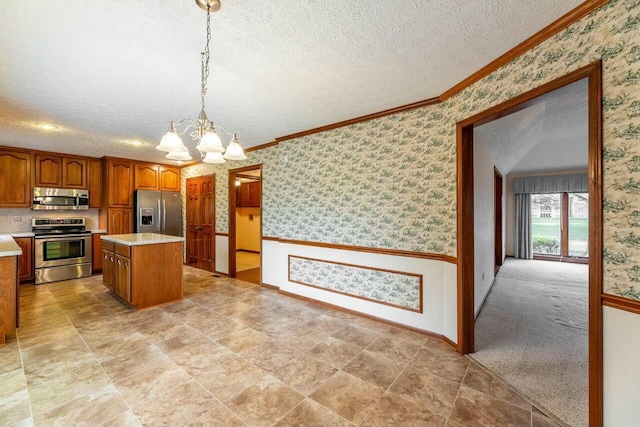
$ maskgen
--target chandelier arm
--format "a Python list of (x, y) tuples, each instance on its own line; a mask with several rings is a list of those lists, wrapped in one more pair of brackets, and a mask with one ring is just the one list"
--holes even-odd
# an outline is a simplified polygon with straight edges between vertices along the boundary
[(182, 132), (178, 132), (177, 131), (178, 135), (183, 135), (192, 128), (197, 129), (199, 125), (193, 120), (189, 118), (185, 118), (176, 123), (175, 121), (174, 126), (176, 127), (188, 122), (188, 124), (184, 129)]
[(232, 136), (236, 133), (232, 132), (231, 132), (224, 127), (223, 125), (217, 124), (212, 123), (212, 126), (217, 128), (221, 128), (224, 132), (231, 136)]

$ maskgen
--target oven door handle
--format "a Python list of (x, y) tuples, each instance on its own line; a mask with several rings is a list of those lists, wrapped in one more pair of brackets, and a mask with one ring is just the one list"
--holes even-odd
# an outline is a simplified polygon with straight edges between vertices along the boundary
[(65, 234), (67, 235), (53, 236), (50, 235), (38, 236), (36, 234), (35, 239), (38, 240), (60, 240), (69, 238), (84, 237), (91, 237), (91, 234)]

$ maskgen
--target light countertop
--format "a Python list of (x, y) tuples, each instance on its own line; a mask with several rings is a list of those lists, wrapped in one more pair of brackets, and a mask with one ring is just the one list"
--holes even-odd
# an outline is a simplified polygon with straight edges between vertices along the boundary
[(15, 256), (23, 255), (21, 249), (14, 240), (11, 235), (7, 234), (2, 234), (4, 235), (0, 235), (0, 257)]
[(112, 242), (128, 246), (144, 245), (168, 243), (182, 242), (186, 241), (184, 237), (151, 233), (133, 233), (129, 234), (107, 235), (99, 237), (103, 240)]
[(16, 233), (9, 233), (12, 237), (17, 238), (23, 238), (30, 237), (34, 237), (34, 233), (32, 232), (18, 232)]

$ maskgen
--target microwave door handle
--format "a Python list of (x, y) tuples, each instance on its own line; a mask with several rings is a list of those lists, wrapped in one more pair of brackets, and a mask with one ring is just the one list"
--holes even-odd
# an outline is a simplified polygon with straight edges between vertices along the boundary
[(157, 208), (156, 227), (159, 232), (161, 229), (160, 221), (161, 221), (160, 216), (161, 212), (161, 208), (160, 199), (157, 199)]
[(75, 209), (79, 209), (80, 205), (80, 196), (78, 195), (76, 195), (75, 200)]
[(166, 199), (163, 199), (163, 228), (162, 230), (163, 232), (166, 231)]

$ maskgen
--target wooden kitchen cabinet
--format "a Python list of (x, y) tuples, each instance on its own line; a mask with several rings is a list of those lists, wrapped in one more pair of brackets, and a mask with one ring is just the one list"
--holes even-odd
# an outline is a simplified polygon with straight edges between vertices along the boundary
[(34, 155), (34, 162), (35, 176), (34, 187), (41, 187), (64, 188), (75, 189), (87, 189), (87, 159), (79, 157), (65, 157), (42, 153), (38, 153)]
[(11, 207), (15, 208), (22, 207), (31, 207), (32, 199), (31, 189), (32, 165), (31, 154), (28, 152), (0, 149), (0, 207)]
[(155, 165), (140, 163), (135, 163), (135, 190), (158, 190), (159, 186), (159, 167)]
[(87, 159), (79, 158), (72, 158), (62, 157), (62, 188), (79, 189), (87, 189)]
[(108, 234), (125, 234), (133, 232), (133, 222), (132, 209), (126, 208), (107, 208), (107, 226)]
[(237, 187), (236, 193), (236, 207), (260, 207), (260, 182), (246, 182)]
[(88, 164), (87, 177), (89, 196), (89, 208), (100, 208), (102, 200), (102, 174), (101, 159), (89, 159)]
[(33, 257), (34, 253), (33, 251), (34, 247), (33, 245), (34, 239), (30, 237), (19, 238), (17, 236), (14, 240), (22, 250), (22, 254), (19, 258), (18, 263), (18, 277), (20, 282), (29, 281), (34, 279), (34, 268)]
[(92, 236), (92, 274), (100, 273), (103, 268), (103, 256), (102, 241), (100, 237), (103, 233), (93, 233)]
[(180, 169), (175, 167), (166, 166), (160, 165), (159, 168), (160, 180), (160, 184), (159, 189), (165, 191), (180, 191)]
[(106, 287), (112, 291), (114, 291), (115, 287), (115, 262), (114, 243), (110, 242), (103, 241), (102, 244), (103, 250), (102, 248), (103, 283)]
[(34, 161), (35, 176), (34, 187), (49, 187), (58, 188), (62, 187), (62, 176), (63, 164), (62, 157), (46, 154), (34, 154)]
[[(114, 293), (119, 296), (128, 303), (131, 303), (131, 258), (118, 254), (115, 255), (114, 278)], [(122, 245), (116, 245), (116, 249)]]
[[(138, 239), (138, 235), (132, 234), (127, 236), (111, 236), (112, 240), (103, 240), (103, 279), (104, 285), (125, 301), (135, 307), (144, 308), (175, 301), (182, 299), (183, 289), (182, 262), (183, 250), (183, 241), (167, 242), (163, 235), (158, 235), (146, 243), (129, 246), (126, 242)], [(153, 279), (149, 276), (153, 271)]]
[(19, 299), (19, 284), (17, 276), (18, 256), (5, 256), (0, 258), (0, 345), (5, 344), (5, 335), (13, 335), (18, 327)]
[[(103, 174), (106, 179), (104, 180), (107, 184), (107, 206), (111, 208), (116, 207), (131, 208), (133, 204), (134, 173), (133, 162), (123, 159), (115, 159), (107, 158), (103, 164), (105, 167)], [(109, 234), (114, 234), (109, 228)]]
[(180, 191), (180, 169), (175, 167), (142, 163), (135, 162), (135, 190), (152, 190), (175, 191)]

